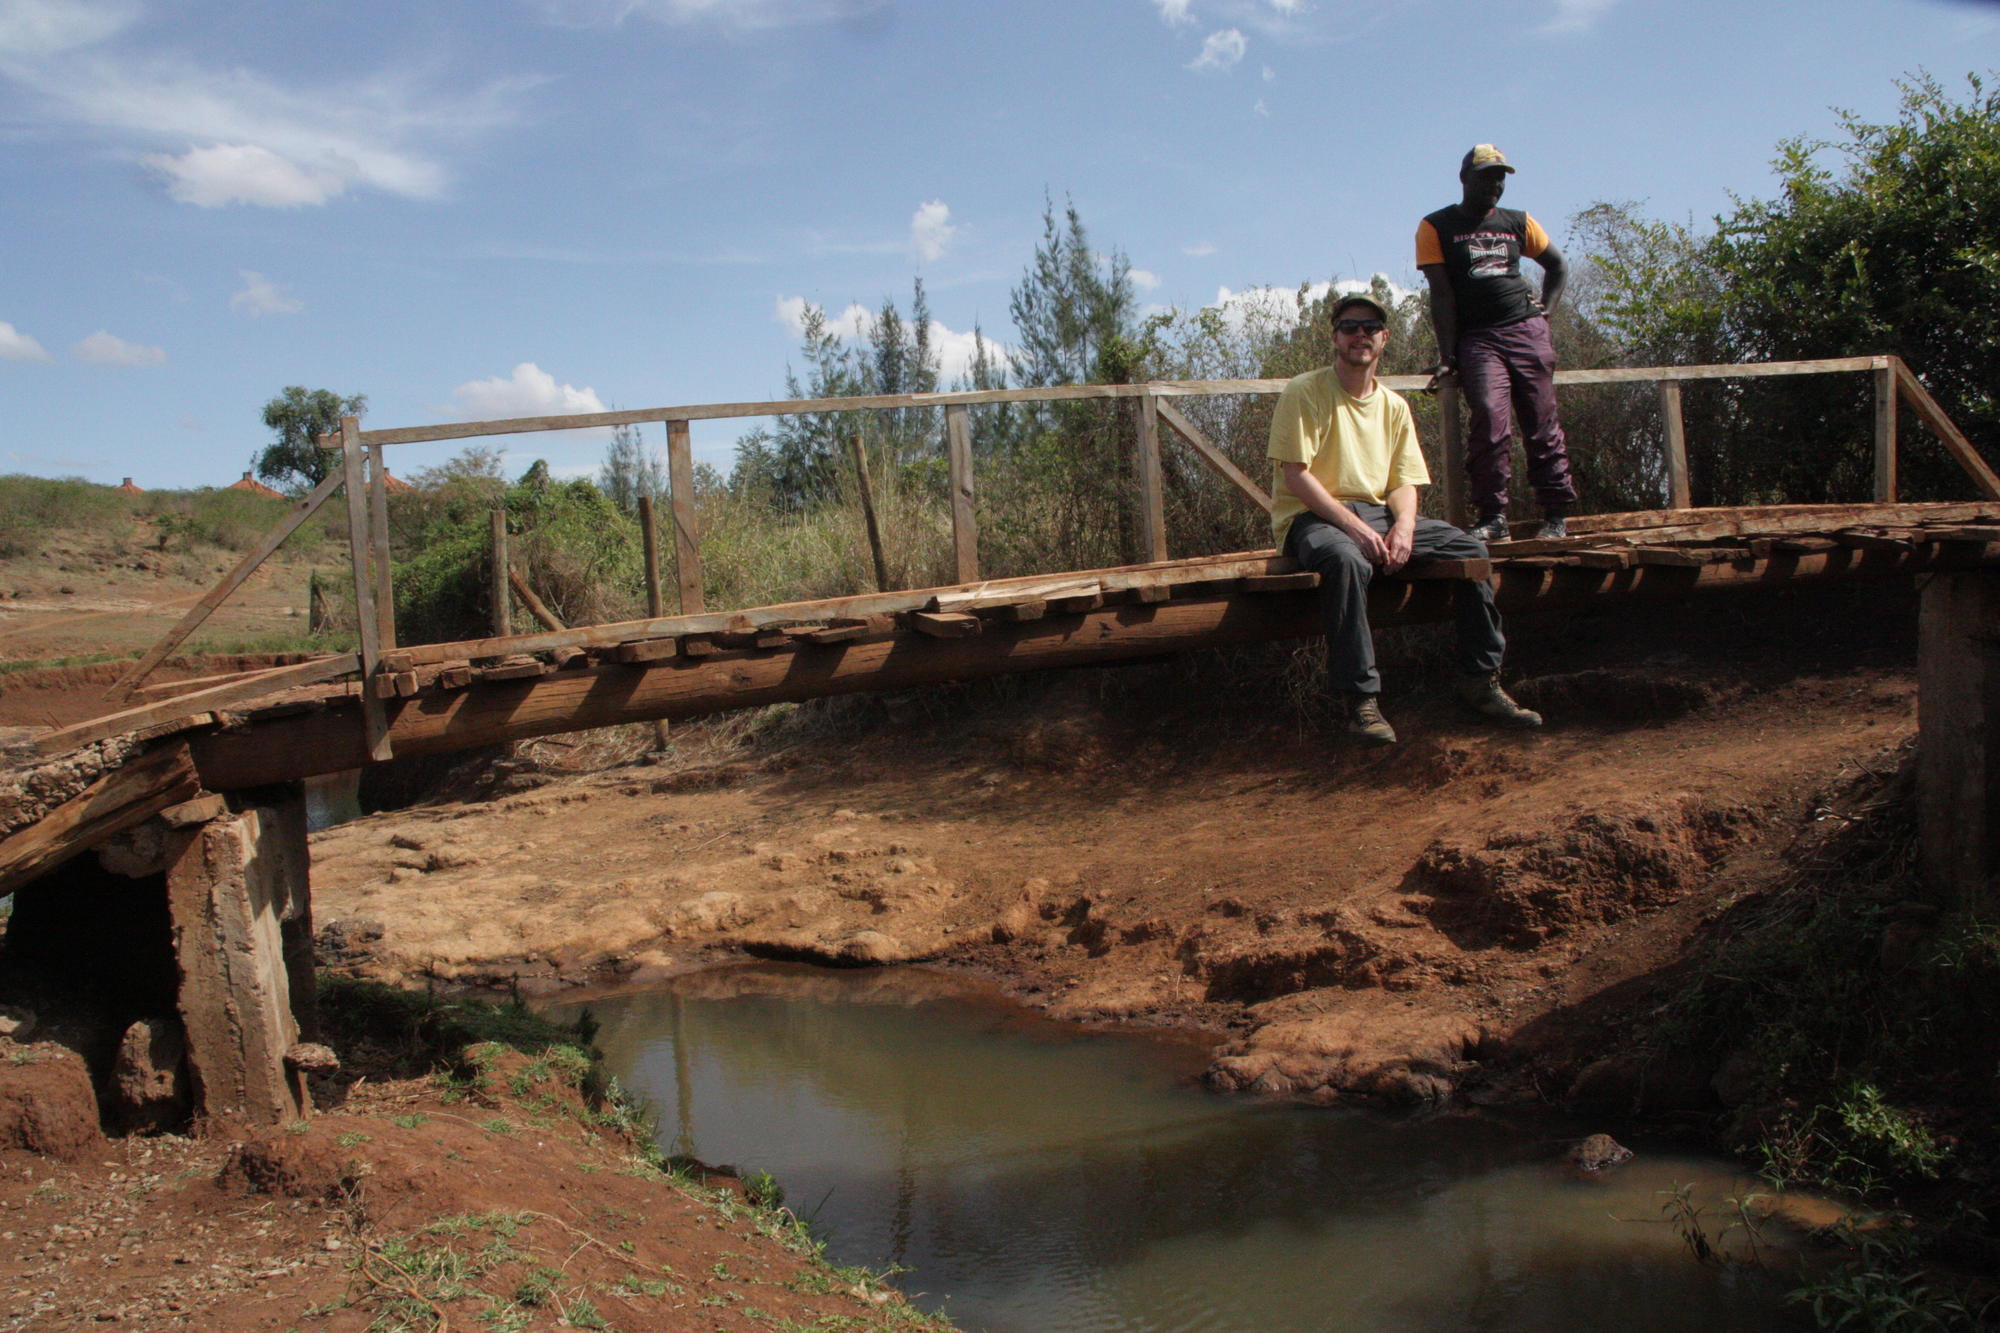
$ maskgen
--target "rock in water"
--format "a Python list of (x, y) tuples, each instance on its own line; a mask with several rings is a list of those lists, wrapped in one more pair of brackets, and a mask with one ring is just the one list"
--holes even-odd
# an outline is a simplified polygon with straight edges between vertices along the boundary
[(1628, 1160), (1635, 1154), (1606, 1134), (1592, 1134), (1572, 1146), (1568, 1154), (1568, 1160), (1582, 1172), (1594, 1174)]

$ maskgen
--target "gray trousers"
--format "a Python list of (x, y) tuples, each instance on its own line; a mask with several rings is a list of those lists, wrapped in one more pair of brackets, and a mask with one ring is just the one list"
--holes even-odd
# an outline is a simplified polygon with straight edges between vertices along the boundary
[[(1308, 511), (1294, 518), (1286, 536), (1285, 554), (1321, 576), (1319, 591), (1327, 638), (1329, 687), (1338, 693), (1378, 694), (1381, 687), (1367, 615), (1367, 592), (1377, 569), (1346, 534), (1326, 520)], [(1465, 674), (1480, 675), (1498, 672), (1506, 645), (1491, 585), (1486, 581), (1454, 580), (1457, 663)], [(1488, 554), (1484, 545), (1456, 527), (1435, 519), (1417, 518), (1411, 558), (1482, 559)], [(1374, 530), (1387, 534), (1392, 519), (1385, 505), (1355, 501), (1343, 503)]]

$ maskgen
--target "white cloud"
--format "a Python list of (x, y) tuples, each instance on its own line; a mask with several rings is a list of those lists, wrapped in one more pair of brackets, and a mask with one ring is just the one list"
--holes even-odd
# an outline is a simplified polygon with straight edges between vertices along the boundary
[[(967, 376), (976, 353), (975, 333), (955, 331), (934, 318), (929, 325), (929, 341), (938, 356), (940, 383), (949, 384)], [(845, 341), (854, 342), (867, 338), (874, 327), (875, 313), (858, 303), (851, 303), (837, 314), (825, 315), (825, 329)], [(817, 308), (802, 297), (781, 297), (775, 302), (774, 317), (796, 337), (804, 332), (808, 310)], [(985, 342), (988, 360), (1001, 366), (1008, 364), (1010, 357), (1005, 347), (988, 338)]]
[(1150, 291), (1155, 290), (1161, 286), (1161, 279), (1157, 274), (1151, 271), (1139, 268), (1131, 268), (1128, 274), (1134, 287), (1142, 291)]
[(1537, 30), (1546, 34), (1582, 33), (1591, 29), (1617, 4), (1619, 0), (1555, 0), (1555, 11), (1549, 20)]
[(469, 381), (452, 390), (456, 413), (464, 420), (478, 420), (597, 413), (607, 410), (593, 388), (557, 384), (553, 376), (530, 361), (517, 364), (510, 376)]
[(31, 361), (50, 361), (50, 355), (35, 338), (20, 332), (9, 322), (0, 321), (0, 359)]
[(950, 222), (950, 210), (943, 201), (933, 200), (919, 206), (911, 219), (911, 241), (920, 259), (926, 262), (934, 262), (944, 255), (958, 227)]
[(1242, 60), (1247, 50), (1247, 40), (1239, 29), (1229, 28), (1211, 33), (1205, 41), (1201, 52), (1186, 68), (1199, 71), (1231, 69)]
[(10, 0), (0, 8), (0, 56), (44, 57), (100, 42), (126, 27), (136, 15), (137, 6), (130, 3), (84, 3), (79, 0)]
[(303, 310), (303, 303), (295, 298), (288, 296), (262, 274), (254, 271), (243, 270), (239, 272), (246, 285), (230, 297), (230, 307), (254, 317), (269, 314), (294, 314)]
[(1304, 0), (1270, 0), (1271, 7), (1281, 14), (1289, 16), (1301, 13), (1305, 9)]
[(1154, 0), (1163, 21), (1174, 26), (1181, 26), (1194, 22), (1194, 16), (1191, 11), (1191, 0)]
[(436, 92), (441, 79), (435, 69), (363, 76), (332, 84), (312, 83), (290, 72), (269, 78), (247, 68), (209, 69), (172, 53), (133, 50), (113, 39), (133, 11), (128, 5), (85, 6), (76, 0), (12, 0), (0, 9), (0, 77), (41, 101), (45, 118), (92, 128), (116, 150), (135, 156), (162, 178), (174, 198), (210, 208), (235, 203), (280, 207), (314, 206), (361, 187), (420, 200), (441, 195), (447, 180), (441, 149), (514, 121), (517, 96), (535, 80), (503, 80), (457, 96)]
[(1277, 76), (1276, 72), (1270, 65), (1264, 65), (1261, 70), (1261, 77), (1264, 82), (1272, 82), (1276, 80)]
[(100, 330), (70, 346), (71, 354), (79, 360), (94, 364), (136, 367), (159, 365), (165, 362), (166, 354), (161, 347), (134, 343)]
[(1254, 113), (1260, 116), (1267, 117), (1270, 115), (1269, 109), (1265, 100), (1260, 98), (1253, 105), (1253, 109)]
[(1230, 327), (1256, 335), (1279, 332), (1296, 325), (1303, 306), (1334, 292), (1371, 294), (1375, 277), (1387, 283), (1389, 303), (1393, 306), (1401, 303), (1412, 292), (1379, 274), (1369, 279), (1347, 279), (1309, 284), (1305, 289), (1302, 305), (1299, 289), (1263, 286), (1234, 291), (1226, 286), (1219, 287), (1216, 298), (1208, 306), (1219, 311)]
[(166, 178), (169, 195), (182, 202), (212, 208), (241, 203), (273, 207), (296, 207), (322, 204), (346, 191), (349, 181), (332, 169), (307, 170), (265, 148), (249, 144), (225, 144), (190, 150), (182, 155), (148, 154), (141, 161)]
[(1195, 258), (1201, 258), (1210, 256), (1216, 253), (1216, 246), (1206, 240), (1187, 245), (1182, 247), (1182, 253), (1187, 256)]
[(537, 0), (548, 21), (568, 27), (616, 27), (632, 16), (675, 26), (699, 25), (752, 31), (863, 19), (889, 9), (892, 0)]
[[(873, 313), (858, 303), (852, 303), (836, 315), (825, 316), (825, 325), (828, 331), (843, 339), (853, 339), (865, 337), (873, 322)], [(808, 302), (802, 297), (780, 297), (775, 304), (774, 317), (796, 336), (804, 333), (807, 309), (823, 309)]]

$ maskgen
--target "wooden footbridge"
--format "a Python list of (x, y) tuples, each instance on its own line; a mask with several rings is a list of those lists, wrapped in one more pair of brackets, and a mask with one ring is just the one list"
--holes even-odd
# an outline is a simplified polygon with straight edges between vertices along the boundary
[[(1177, 400), (1208, 394), (1276, 394), (1284, 381), (1207, 381), (712, 405), (364, 432), (352, 417), (323, 442), (343, 463), (115, 689), (123, 698), (329, 496), (344, 488), (361, 640), (359, 651), (208, 682), (39, 738), (36, 758), (0, 778), (0, 893), (61, 896), (84, 852), (128, 878), (158, 877), (168, 902), (191, 1067), (205, 1113), (271, 1121), (303, 1109), (294, 1041), (311, 1033), (310, 915), (301, 780), (387, 760), (608, 725), (1016, 672), (1148, 658), (1195, 648), (1318, 634), (1316, 578), (1271, 550), (1168, 558), (1160, 444), (1168, 431), (1249, 502), (1270, 501), (1177, 407)], [(2000, 864), (1986, 829), (2000, 830), (2000, 781), (1987, 784), (1986, 715), (2000, 704), (2000, 667), (1986, 665), (2000, 619), (2000, 480), (1897, 359), (1562, 372), (1558, 384), (1652, 381), (1660, 386), (1669, 509), (1572, 518), (1567, 540), (1495, 543), (1489, 560), (1419, 564), (1371, 589), (1371, 613), (1380, 625), (1447, 619), (1453, 580), (1491, 579), (1509, 617), (1621, 601), (1858, 579), (1927, 576), (1923, 623), (1927, 799), (1941, 811), (1933, 870), (1955, 883), (1984, 882)], [(389, 597), (384, 448), (404, 442), (647, 422), (667, 423), (680, 613), (664, 615), (648, 509), (649, 617), (615, 624), (563, 627), (518, 589), (547, 628), (531, 634), (508, 633), (504, 527), (496, 522), (495, 635), (465, 642), (396, 645)], [(939, 408), (946, 414), (957, 583), (720, 612), (705, 609), (692, 499), (691, 419)], [(1085, 398), (1135, 401), (1139, 525), (1151, 560), (1115, 568), (989, 580), (979, 578), (969, 408), (981, 404)], [(1690, 509), (1677, 386), (1690, 379), (1860, 371), (1876, 381), (1874, 497), (1848, 505)], [(1909, 404), (1965, 468), (1980, 499), (1910, 505), (1896, 502), (1897, 411)], [(1446, 396), (1443, 477), (1453, 513), (1463, 484), (1452, 397)]]

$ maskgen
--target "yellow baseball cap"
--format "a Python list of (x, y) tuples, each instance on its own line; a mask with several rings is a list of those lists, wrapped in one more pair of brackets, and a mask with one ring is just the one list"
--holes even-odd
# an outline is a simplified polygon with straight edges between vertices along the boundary
[(1475, 146), (1464, 155), (1461, 167), (1461, 173), (1497, 168), (1511, 174), (1517, 169), (1508, 164), (1506, 157), (1497, 147), (1489, 143), (1483, 143)]

